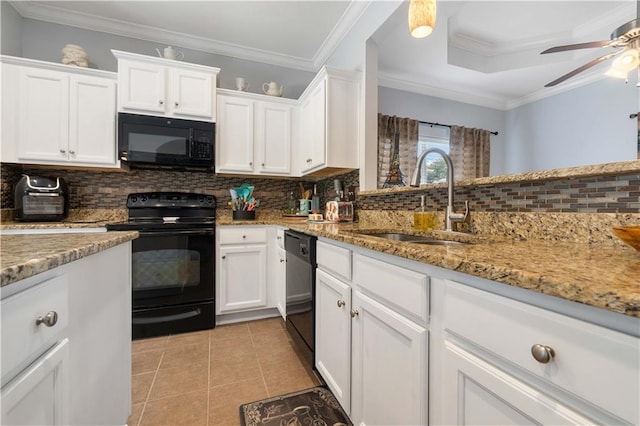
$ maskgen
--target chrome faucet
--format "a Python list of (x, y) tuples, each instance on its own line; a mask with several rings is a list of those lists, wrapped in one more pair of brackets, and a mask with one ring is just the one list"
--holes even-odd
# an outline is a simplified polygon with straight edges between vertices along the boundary
[(456, 213), (453, 206), (454, 200), (454, 184), (453, 180), (454, 172), (453, 165), (450, 157), (442, 150), (438, 148), (429, 148), (423, 152), (419, 158), (418, 157), (416, 168), (412, 177), (410, 186), (415, 187), (419, 187), (421, 178), (421, 167), (424, 160), (429, 153), (437, 153), (443, 158), (447, 166), (448, 200), (447, 209), (445, 213), (445, 231), (449, 232), (453, 231), (452, 223), (466, 222), (469, 218), (469, 201), (465, 201), (465, 213)]

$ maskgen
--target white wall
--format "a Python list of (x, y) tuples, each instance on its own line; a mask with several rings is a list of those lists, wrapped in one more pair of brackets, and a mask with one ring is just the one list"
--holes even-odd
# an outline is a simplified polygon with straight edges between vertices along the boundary
[(19, 13), (15, 10), (11, 4), (6, 1), (0, 1), (0, 53), (4, 55), (18, 56), (22, 56), (21, 40), (22, 38), (22, 29), (23, 19)]
[[(117, 62), (109, 50), (113, 49), (148, 55), (157, 56), (155, 49), (165, 47), (161, 43), (120, 36), (26, 18), (23, 20), (22, 37), (22, 54), (17, 56), (54, 62), (61, 61), (61, 50), (65, 44), (76, 44), (81, 46), (88, 52), (90, 67), (110, 71), (117, 71)], [(213, 66), (221, 68), (218, 85), (223, 88), (235, 89), (234, 77), (245, 77), (250, 83), (249, 92), (262, 93), (262, 83), (272, 81), (276, 81), (284, 85), (283, 97), (297, 99), (315, 75), (315, 73), (256, 62), (174, 46), (185, 53), (185, 61), (205, 65)], [(2, 34), (5, 30), (3, 21)], [(3, 7), (6, 2), (2, 1)]]
[(629, 160), (635, 159), (637, 155), (637, 122), (629, 118), (630, 113), (637, 112), (640, 89), (635, 86), (635, 81), (630, 81), (626, 85), (622, 79), (605, 78), (594, 83), (507, 111), (506, 116), (506, 130), (507, 142), (504, 155), (506, 160), (505, 173), (515, 173)]
[(627, 85), (623, 80), (609, 78), (506, 111), (497, 110), (383, 87), (379, 88), (379, 112), (389, 115), (396, 115), (420, 120), (476, 127), (499, 132), (498, 136), (491, 136), (491, 154), (490, 175), (510, 174), (586, 165), (632, 160), (637, 158), (637, 121), (629, 118), (630, 114), (638, 111), (640, 91), (636, 86), (636, 77), (632, 75)]
[(497, 131), (499, 135), (491, 135), (491, 152), (490, 175), (500, 175), (505, 173), (504, 145), (505, 123), (505, 116), (504, 111), (448, 100), (441, 98), (407, 92), (380, 86), (378, 100), (379, 98), (378, 111), (383, 114), (410, 118), (418, 120), (477, 128), (481, 128), (492, 131)]

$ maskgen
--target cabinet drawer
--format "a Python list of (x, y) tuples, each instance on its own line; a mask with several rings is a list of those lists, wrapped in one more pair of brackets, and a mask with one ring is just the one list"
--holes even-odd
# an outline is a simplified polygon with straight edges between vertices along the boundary
[[(541, 379), (565, 390), (633, 424), (638, 424), (640, 420), (637, 405), (640, 398), (640, 346), (637, 338), (536, 307), (453, 282), (447, 281), (444, 314), (444, 326), (446, 331), (483, 348), (501, 359), (509, 361), (514, 367), (523, 369)], [(553, 348), (555, 355), (548, 363), (540, 363), (534, 359), (531, 349), (535, 343)]]
[(352, 275), (352, 251), (347, 249), (320, 241), (317, 241), (317, 263), (319, 267), (341, 279), (348, 281), (351, 281)]
[(259, 243), (267, 243), (267, 227), (250, 227), (232, 226), (230, 227), (219, 228), (219, 244), (236, 244)]
[[(3, 349), (1, 354), (2, 380), (2, 385), (25, 366), (47, 350), (56, 341), (61, 337), (68, 323), (68, 288), (67, 277), (63, 275), (46, 280), (42, 283), (2, 300), (1, 309), (2, 324), (1, 328), (2, 334), (1, 340)], [(57, 312), (57, 322), (50, 327), (43, 324), (36, 325), (36, 318), (43, 317), (50, 311)]]
[(424, 324), (428, 323), (429, 307), (429, 279), (427, 275), (416, 272), (379, 260), (356, 254), (354, 258), (354, 280), (359, 289), (373, 298), (392, 308), (398, 312)]

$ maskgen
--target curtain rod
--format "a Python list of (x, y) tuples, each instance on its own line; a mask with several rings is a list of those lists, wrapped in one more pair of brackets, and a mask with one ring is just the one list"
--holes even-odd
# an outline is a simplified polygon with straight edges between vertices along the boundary
[[(430, 125), (431, 127), (436, 126), (440, 126), (450, 128), (452, 127), (452, 125), (437, 123), (438, 122), (433, 122), (419, 121), (420, 124)], [(499, 134), (496, 130), (495, 132), (491, 131), (490, 134), (494, 135), (498, 135)]]

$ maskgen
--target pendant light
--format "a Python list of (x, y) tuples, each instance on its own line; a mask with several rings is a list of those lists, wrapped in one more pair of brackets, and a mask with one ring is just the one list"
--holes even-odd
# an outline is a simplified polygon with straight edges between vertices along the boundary
[(415, 38), (424, 38), (431, 34), (435, 26), (436, 12), (436, 0), (410, 0), (408, 19), (409, 27), (411, 35)]

